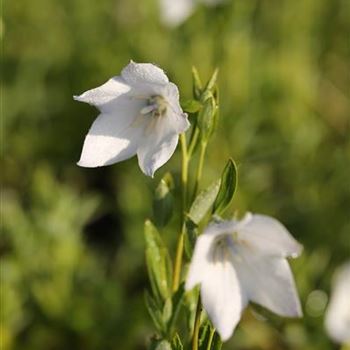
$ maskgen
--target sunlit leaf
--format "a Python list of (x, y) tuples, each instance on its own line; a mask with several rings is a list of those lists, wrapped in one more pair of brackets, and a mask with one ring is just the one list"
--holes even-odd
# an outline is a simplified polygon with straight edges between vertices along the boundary
[(188, 216), (195, 224), (199, 224), (200, 222), (208, 212), (213, 204), (218, 193), (220, 186), (220, 180), (218, 180), (212, 184), (206, 189), (200, 192), (194, 201), (189, 211)]
[(213, 206), (213, 214), (220, 215), (222, 214), (231, 202), (233, 198), (236, 189), (237, 183), (237, 169), (235, 164), (233, 160), (229, 159), (223, 171), (221, 178), (220, 188), (219, 190)]

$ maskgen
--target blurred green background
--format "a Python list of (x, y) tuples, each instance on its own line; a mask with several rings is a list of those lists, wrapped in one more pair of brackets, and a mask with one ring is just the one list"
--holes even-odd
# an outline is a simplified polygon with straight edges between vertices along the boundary
[[(179, 154), (157, 172), (154, 182), (142, 174), (135, 159), (104, 168), (87, 169), (76, 166), (86, 132), (98, 113), (93, 107), (73, 101), (72, 96), (99, 85), (120, 71), (130, 61), (157, 63), (179, 87), (183, 98), (191, 98), (191, 64), (196, 65), (203, 78), (207, 79), (216, 65), (221, 69), (219, 79), (221, 107), (219, 127), (209, 149), (203, 182), (203, 187), (219, 176), (228, 157), (232, 155), (239, 165), (239, 188), (230, 212), (250, 210), (274, 216), (281, 220), (305, 247), (302, 257), (292, 262), (304, 311), (303, 320), (287, 320), (269, 315), (262, 317), (249, 307), (233, 337), (222, 349), (337, 349), (324, 332), (323, 315), (330, 289), (330, 282), (334, 269), (350, 257), (350, 92), (350, 0), (229, 0), (216, 7), (198, 6), (192, 17), (178, 28), (170, 29), (160, 23), (157, 0), (13, 0), (4, 2), (0, 31), (2, 43), (2, 210), (0, 250), (1, 262), (1, 349), (85, 349), (143, 349), (154, 330), (143, 303), (143, 290), (148, 286), (144, 261), (143, 221), (151, 215), (152, 192), (163, 173), (179, 169)], [(170, 245), (174, 240), (176, 219), (172, 228), (163, 233)]]

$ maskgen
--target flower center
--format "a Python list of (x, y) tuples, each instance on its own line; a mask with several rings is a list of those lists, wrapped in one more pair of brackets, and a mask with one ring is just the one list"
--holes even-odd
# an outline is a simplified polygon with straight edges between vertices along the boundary
[(238, 263), (242, 261), (242, 256), (240, 253), (240, 247), (245, 246), (249, 248), (249, 244), (244, 240), (238, 238), (237, 232), (230, 233), (224, 234), (216, 238), (214, 242), (212, 247), (211, 256), (213, 263), (223, 263), (230, 262), (234, 261)]
[(147, 99), (147, 105), (141, 109), (141, 114), (145, 115), (149, 115), (152, 117), (160, 117), (165, 115), (167, 110), (168, 104), (168, 103), (165, 98), (159, 95), (155, 95)]
[(223, 263), (229, 261), (232, 256), (232, 250), (234, 245), (234, 241), (230, 235), (223, 235), (225, 236), (218, 237), (215, 241), (213, 246), (212, 255), (212, 259), (214, 263)]

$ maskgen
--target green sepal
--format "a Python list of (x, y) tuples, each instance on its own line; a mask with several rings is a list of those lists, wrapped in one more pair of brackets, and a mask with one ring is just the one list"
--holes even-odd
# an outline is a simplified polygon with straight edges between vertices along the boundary
[(217, 67), (214, 71), (205, 88), (204, 91), (210, 91), (212, 92), (216, 88), (216, 84), (219, 70)]
[(218, 109), (214, 96), (210, 93), (203, 103), (203, 108), (199, 111), (198, 116), (198, 120), (197, 124), (201, 134), (201, 139), (205, 142), (207, 142), (209, 138), (213, 133), (215, 129), (216, 125), (216, 117)]
[(215, 215), (221, 215), (232, 201), (237, 185), (237, 168), (235, 162), (231, 159), (229, 159), (222, 173), (221, 178), (220, 188), (216, 197), (213, 207), (212, 213)]
[(162, 240), (157, 229), (150, 220), (146, 220), (144, 229), (146, 245), (146, 263), (153, 294), (159, 303), (165, 300), (171, 296), (172, 267), (170, 256), (167, 249)]
[(218, 334), (213, 327), (208, 319), (206, 319), (202, 324), (200, 328), (199, 336), (198, 349), (201, 350), (220, 350), (222, 346), (222, 342), (219, 335)]
[(178, 334), (179, 333), (175, 333), (175, 334), (171, 342), (171, 344), (172, 350), (183, 350), (184, 348), (180, 338)]
[(213, 183), (206, 189), (200, 192), (195, 199), (189, 211), (188, 216), (194, 223), (198, 225), (205, 216), (214, 202), (216, 198), (219, 191), (220, 185), (220, 180), (218, 180)]
[(192, 70), (193, 89), (193, 95), (195, 99), (199, 100), (201, 96), (203, 87), (201, 80), (199, 76), (198, 70), (193, 65)]
[(155, 223), (157, 227), (164, 227), (170, 220), (173, 214), (174, 202), (172, 191), (174, 187), (174, 181), (170, 173), (166, 173), (160, 181), (158, 185), (155, 190), (153, 204), (153, 214)]
[(198, 112), (201, 108), (202, 106), (200, 102), (196, 100), (192, 99), (190, 99), (181, 103), (181, 106), (184, 111), (185, 112), (190, 113), (194, 113)]
[(222, 341), (218, 333), (217, 334), (216, 330), (212, 341), (210, 350), (221, 350), (223, 342)]
[(207, 350), (210, 336), (211, 326), (209, 321), (207, 320), (205, 320), (201, 325), (199, 330), (198, 349), (201, 350)]

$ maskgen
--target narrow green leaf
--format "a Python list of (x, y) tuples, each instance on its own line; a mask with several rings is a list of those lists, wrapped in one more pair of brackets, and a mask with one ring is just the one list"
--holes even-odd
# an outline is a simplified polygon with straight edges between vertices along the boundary
[(176, 333), (173, 338), (171, 342), (171, 344), (172, 350), (183, 350), (184, 348), (180, 338), (178, 334), (179, 333)]
[(220, 186), (220, 180), (218, 180), (212, 184), (206, 189), (200, 192), (194, 201), (189, 211), (188, 216), (197, 226), (207, 213), (214, 202), (219, 190)]
[(199, 295), (199, 288), (198, 286), (185, 293), (184, 297), (183, 302), (185, 306), (184, 308), (186, 323), (186, 327), (189, 334), (193, 334), (193, 327), (194, 325), (197, 306), (198, 299)]
[(164, 333), (165, 327), (165, 326), (162, 320), (162, 314), (160, 311), (156, 301), (155, 300), (146, 290), (145, 293), (145, 304), (149, 314), (151, 317), (155, 327), (159, 333)]
[(192, 99), (188, 100), (187, 100), (181, 103), (182, 108), (185, 112), (190, 113), (195, 113), (199, 111), (202, 106), (200, 102), (196, 100)]
[(213, 214), (220, 215), (222, 214), (231, 202), (235, 192), (237, 184), (237, 169), (235, 164), (233, 160), (229, 159), (223, 171), (221, 178), (221, 182), (219, 190), (213, 206)]
[(173, 213), (174, 199), (171, 190), (173, 189), (174, 185), (173, 179), (170, 173), (167, 173), (161, 180), (157, 187), (155, 191), (153, 203), (153, 209), (155, 224), (159, 227), (164, 227), (170, 220)]
[(172, 315), (173, 307), (171, 298), (167, 298), (165, 301), (162, 313), (162, 316), (163, 324), (167, 325), (168, 324), (170, 320)]
[(175, 324), (182, 305), (184, 296), (185, 294), (184, 283), (182, 283), (179, 287), (175, 293), (172, 298), (172, 314), (170, 319), (168, 323), (168, 332), (171, 334), (173, 328)]
[(152, 292), (154, 297), (155, 297), (156, 301), (159, 305), (162, 303), (163, 298), (159, 289), (157, 279), (156, 273), (152, 267), (154, 263), (153, 259), (151, 255), (146, 248), (146, 264), (147, 270)]
[(170, 256), (167, 249), (162, 240), (155, 226), (151, 222), (150, 220), (146, 220), (144, 229), (146, 245), (146, 262), (152, 289), (154, 295), (164, 300), (171, 296), (172, 267)]

